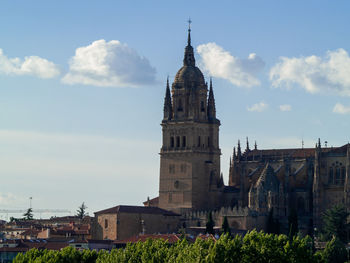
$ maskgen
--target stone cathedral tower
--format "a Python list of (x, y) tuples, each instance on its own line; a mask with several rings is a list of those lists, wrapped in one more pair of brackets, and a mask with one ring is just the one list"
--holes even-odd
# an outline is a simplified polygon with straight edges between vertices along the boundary
[(216, 117), (214, 94), (211, 79), (208, 95), (208, 86), (201, 71), (195, 64), (194, 52), (191, 43), (190, 27), (188, 33), (188, 40), (184, 55), (183, 66), (176, 75), (170, 91), (168, 78), (164, 103), (164, 117), (161, 124), (163, 137), (162, 147), (160, 153), (160, 176), (159, 199), (159, 207), (181, 213), (187, 210), (212, 209), (220, 206), (223, 181), (220, 175), (220, 159), (221, 151), (219, 147), (219, 130), (220, 122)]

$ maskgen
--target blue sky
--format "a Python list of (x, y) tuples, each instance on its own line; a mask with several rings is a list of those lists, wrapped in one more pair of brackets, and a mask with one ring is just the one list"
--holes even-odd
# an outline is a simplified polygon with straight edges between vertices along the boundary
[(16, 1), (2, 1), (0, 12), (0, 169), (1, 175), (0, 208), (27, 208), (32, 195), (34, 208), (65, 208), (74, 212), (83, 201), (87, 204), (90, 213), (119, 204), (139, 204), (149, 196), (154, 198), (158, 191), (159, 157), (158, 153), (161, 145), (161, 131), (160, 126), (166, 78), (168, 74), (171, 81), (182, 64), (183, 54), (187, 36), (187, 19), (192, 18), (192, 43), (196, 51), (196, 59), (207, 80), (212, 75), (218, 116), (221, 121), (220, 144), (223, 153), (221, 167), (227, 182), (228, 159), (239, 138), (245, 146), (245, 136), (249, 137), (251, 146), (256, 139), (259, 148), (300, 147), (303, 139), (306, 147), (312, 147), (319, 137), (330, 146), (339, 146), (349, 142), (350, 86), (350, 59), (348, 54), (350, 41), (348, 29), (350, 3), (345, 1), (221, 1), (215, 4), (211, 1)]

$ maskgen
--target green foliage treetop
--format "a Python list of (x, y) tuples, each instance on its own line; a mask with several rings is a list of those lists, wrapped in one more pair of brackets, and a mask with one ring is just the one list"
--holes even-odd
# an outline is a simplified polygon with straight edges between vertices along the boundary
[(216, 242), (210, 239), (204, 240), (198, 239), (193, 243), (189, 243), (185, 238), (171, 245), (166, 241), (162, 240), (149, 240), (132, 244), (128, 244), (124, 249), (113, 249), (111, 252), (102, 250), (98, 252), (89, 250), (79, 251), (71, 247), (67, 247), (60, 251), (53, 251), (33, 249), (24, 254), (20, 254), (14, 259), (14, 263), (89, 263), (144, 262), (168, 263), (205, 262), (212, 263), (216, 262), (229, 263), (239, 262), (244, 263), (263, 263), (267, 262), (274, 263), (302, 263), (323, 262), (323, 256), (313, 254), (311, 238), (307, 236), (306, 238), (295, 237), (291, 240), (285, 235), (277, 235), (254, 231), (246, 233), (243, 239), (239, 234), (232, 238), (227, 234), (223, 234)]
[(323, 213), (323, 226), (322, 231), (324, 235), (325, 240), (329, 241), (330, 240), (331, 240), (333, 236), (337, 237), (341, 241), (345, 243), (346, 241), (347, 243), (347, 234), (349, 230), (349, 223), (347, 223), (347, 219), (349, 215), (349, 214), (346, 210), (346, 208), (342, 205), (335, 205), (335, 206)]

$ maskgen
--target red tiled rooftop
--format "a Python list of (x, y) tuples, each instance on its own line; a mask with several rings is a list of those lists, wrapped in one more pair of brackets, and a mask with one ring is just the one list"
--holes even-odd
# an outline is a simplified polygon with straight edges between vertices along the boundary
[[(258, 150), (260, 149), (254, 150), (256, 149), (252, 150), (243, 153), (243, 156), (253, 156), (274, 157), (282, 157), (297, 158), (314, 157), (315, 155), (315, 148), (290, 148), (288, 149), (266, 149)], [(344, 145), (340, 147), (333, 147), (321, 148), (322, 153), (346, 153), (347, 148), (347, 144)]]
[(175, 234), (145, 234), (143, 235), (139, 235), (131, 237), (127, 239), (114, 241), (115, 244), (122, 244), (131, 243), (144, 242), (149, 239), (156, 240), (161, 239), (169, 242), (170, 244), (175, 243), (181, 239)]
[(131, 213), (150, 214), (159, 214), (167, 216), (180, 216), (180, 215), (173, 212), (169, 211), (156, 207), (133, 206), (121, 205), (120, 205), (114, 207), (96, 212), (95, 211), (95, 215), (103, 214), (118, 213)]

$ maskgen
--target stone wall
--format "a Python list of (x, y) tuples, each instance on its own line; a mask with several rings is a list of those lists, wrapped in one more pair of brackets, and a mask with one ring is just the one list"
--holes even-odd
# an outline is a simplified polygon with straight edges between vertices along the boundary
[[(238, 206), (232, 208), (230, 207), (223, 207), (218, 210), (212, 211), (212, 217), (215, 223), (215, 227), (221, 227), (225, 216), (227, 217), (230, 228), (240, 230), (252, 230), (250, 229), (264, 230), (266, 227), (267, 218), (267, 214), (257, 212), (246, 207), (243, 208)], [(202, 227), (206, 225), (208, 219), (208, 215), (209, 211), (192, 211), (194, 212), (189, 212), (183, 215), (183, 220), (187, 227), (193, 227), (202, 226)]]
[(101, 214), (96, 216), (96, 221), (94, 225), (93, 239), (99, 239), (122, 240), (142, 233), (146, 234), (163, 233), (171, 233), (176, 232), (180, 227), (180, 216), (167, 216), (160, 214), (151, 214), (129, 213), (114, 213), (112, 214)]

